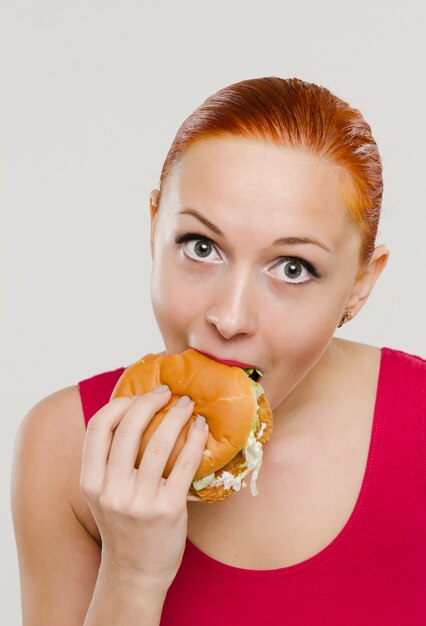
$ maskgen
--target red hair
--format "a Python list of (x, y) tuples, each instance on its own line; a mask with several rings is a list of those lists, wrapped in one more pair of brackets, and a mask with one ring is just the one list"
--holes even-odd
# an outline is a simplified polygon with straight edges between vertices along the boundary
[(360, 264), (368, 262), (374, 250), (383, 192), (382, 167), (377, 145), (371, 133), (371, 129), (361, 113), (323, 87), (294, 78), (265, 77), (240, 81), (218, 91), (202, 103), (180, 126), (163, 165), (160, 180), (160, 202), (162, 188), (169, 173), (190, 146), (204, 138), (227, 135), (250, 136), (267, 140), (277, 144), (302, 149), (342, 166), (342, 190), (348, 210), (361, 235)]

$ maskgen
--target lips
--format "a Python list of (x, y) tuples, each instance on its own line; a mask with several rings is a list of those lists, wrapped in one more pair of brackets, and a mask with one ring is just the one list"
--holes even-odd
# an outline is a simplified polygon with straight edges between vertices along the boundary
[(202, 351), (198, 350), (196, 351), (211, 359), (221, 363), (229, 366), (233, 366), (243, 368), (248, 368), (261, 369), (257, 367), (258, 366), (243, 363), (241, 362), (236, 361), (227, 359), (223, 359)]

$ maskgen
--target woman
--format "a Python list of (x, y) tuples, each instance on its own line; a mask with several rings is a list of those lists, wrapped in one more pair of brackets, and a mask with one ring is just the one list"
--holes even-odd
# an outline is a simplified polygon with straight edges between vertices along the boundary
[(123, 368), (103, 373), (43, 398), (26, 416), (17, 438), (13, 479), (13, 512), (20, 564), (24, 624), (100, 625), (165, 624), (325, 625), (421, 624), (426, 616), (426, 528), (424, 408), (425, 361), (417, 356), (333, 337), (336, 328), (354, 318), (364, 305), (388, 259), (387, 246), (375, 244), (382, 194), (382, 170), (377, 146), (361, 114), (323, 88), (299, 80), (270, 77), (243, 81), (223, 89), (204, 102), (180, 127), (163, 167), (159, 188), (151, 192), (152, 303), (167, 353), (179, 353), (191, 347), (221, 358), (256, 365), (263, 373), (262, 385), (274, 413), (274, 431), (265, 449), (256, 498), (246, 489), (214, 505), (187, 501), (186, 496), (208, 439), (205, 427), (193, 428), (167, 481), (161, 475), (179, 432), (192, 414), (193, 402), (185, 397), (168, 414), (155, 433), (138, 470), (133, 469), (140, 437), (152, 417), (169, 401), (171, 390), (161, 388), (136, 398), (108, 399)]

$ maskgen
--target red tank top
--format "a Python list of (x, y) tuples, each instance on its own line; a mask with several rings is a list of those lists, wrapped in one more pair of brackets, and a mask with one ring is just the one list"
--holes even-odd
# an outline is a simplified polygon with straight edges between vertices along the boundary
[[(354, 508), (344, 527), (328, 546), (307, 560), (284, 568), (269, 570), (249, 570), (226, 565), (205, 554), (188, 540), (180, 569), (167, 594), (160, 626), (418, 626), (426, 624), (426, 384), (426, 360), (397, 350), (383, 347), (369, 451), (361, 488)], [(113, 388), (124, 367), (78, 382), (86, 424), (94, 413), (108, 402)]]

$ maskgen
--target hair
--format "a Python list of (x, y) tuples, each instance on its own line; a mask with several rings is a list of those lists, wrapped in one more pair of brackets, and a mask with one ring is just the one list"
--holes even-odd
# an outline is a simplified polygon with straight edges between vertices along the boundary
[(161, 172), (159, 203), (166, 178), (188, 148), (205, 138), (234, 135), (260, 138), (280, 145), (303, 150), (341, 166), (342, 170), (341, 190), (349, 213), (359, 231), (361, 238), (359, 261), (361, 266), (368, 262), (374, 250), (380, 214), (383, 190), (382, 167), (379, 151), (368, 124), (361, 113), (323, 87), (295, 78), (264, 77), (240, 81), (218, 91), (203, 102), (180, 126), (167, 155)]

